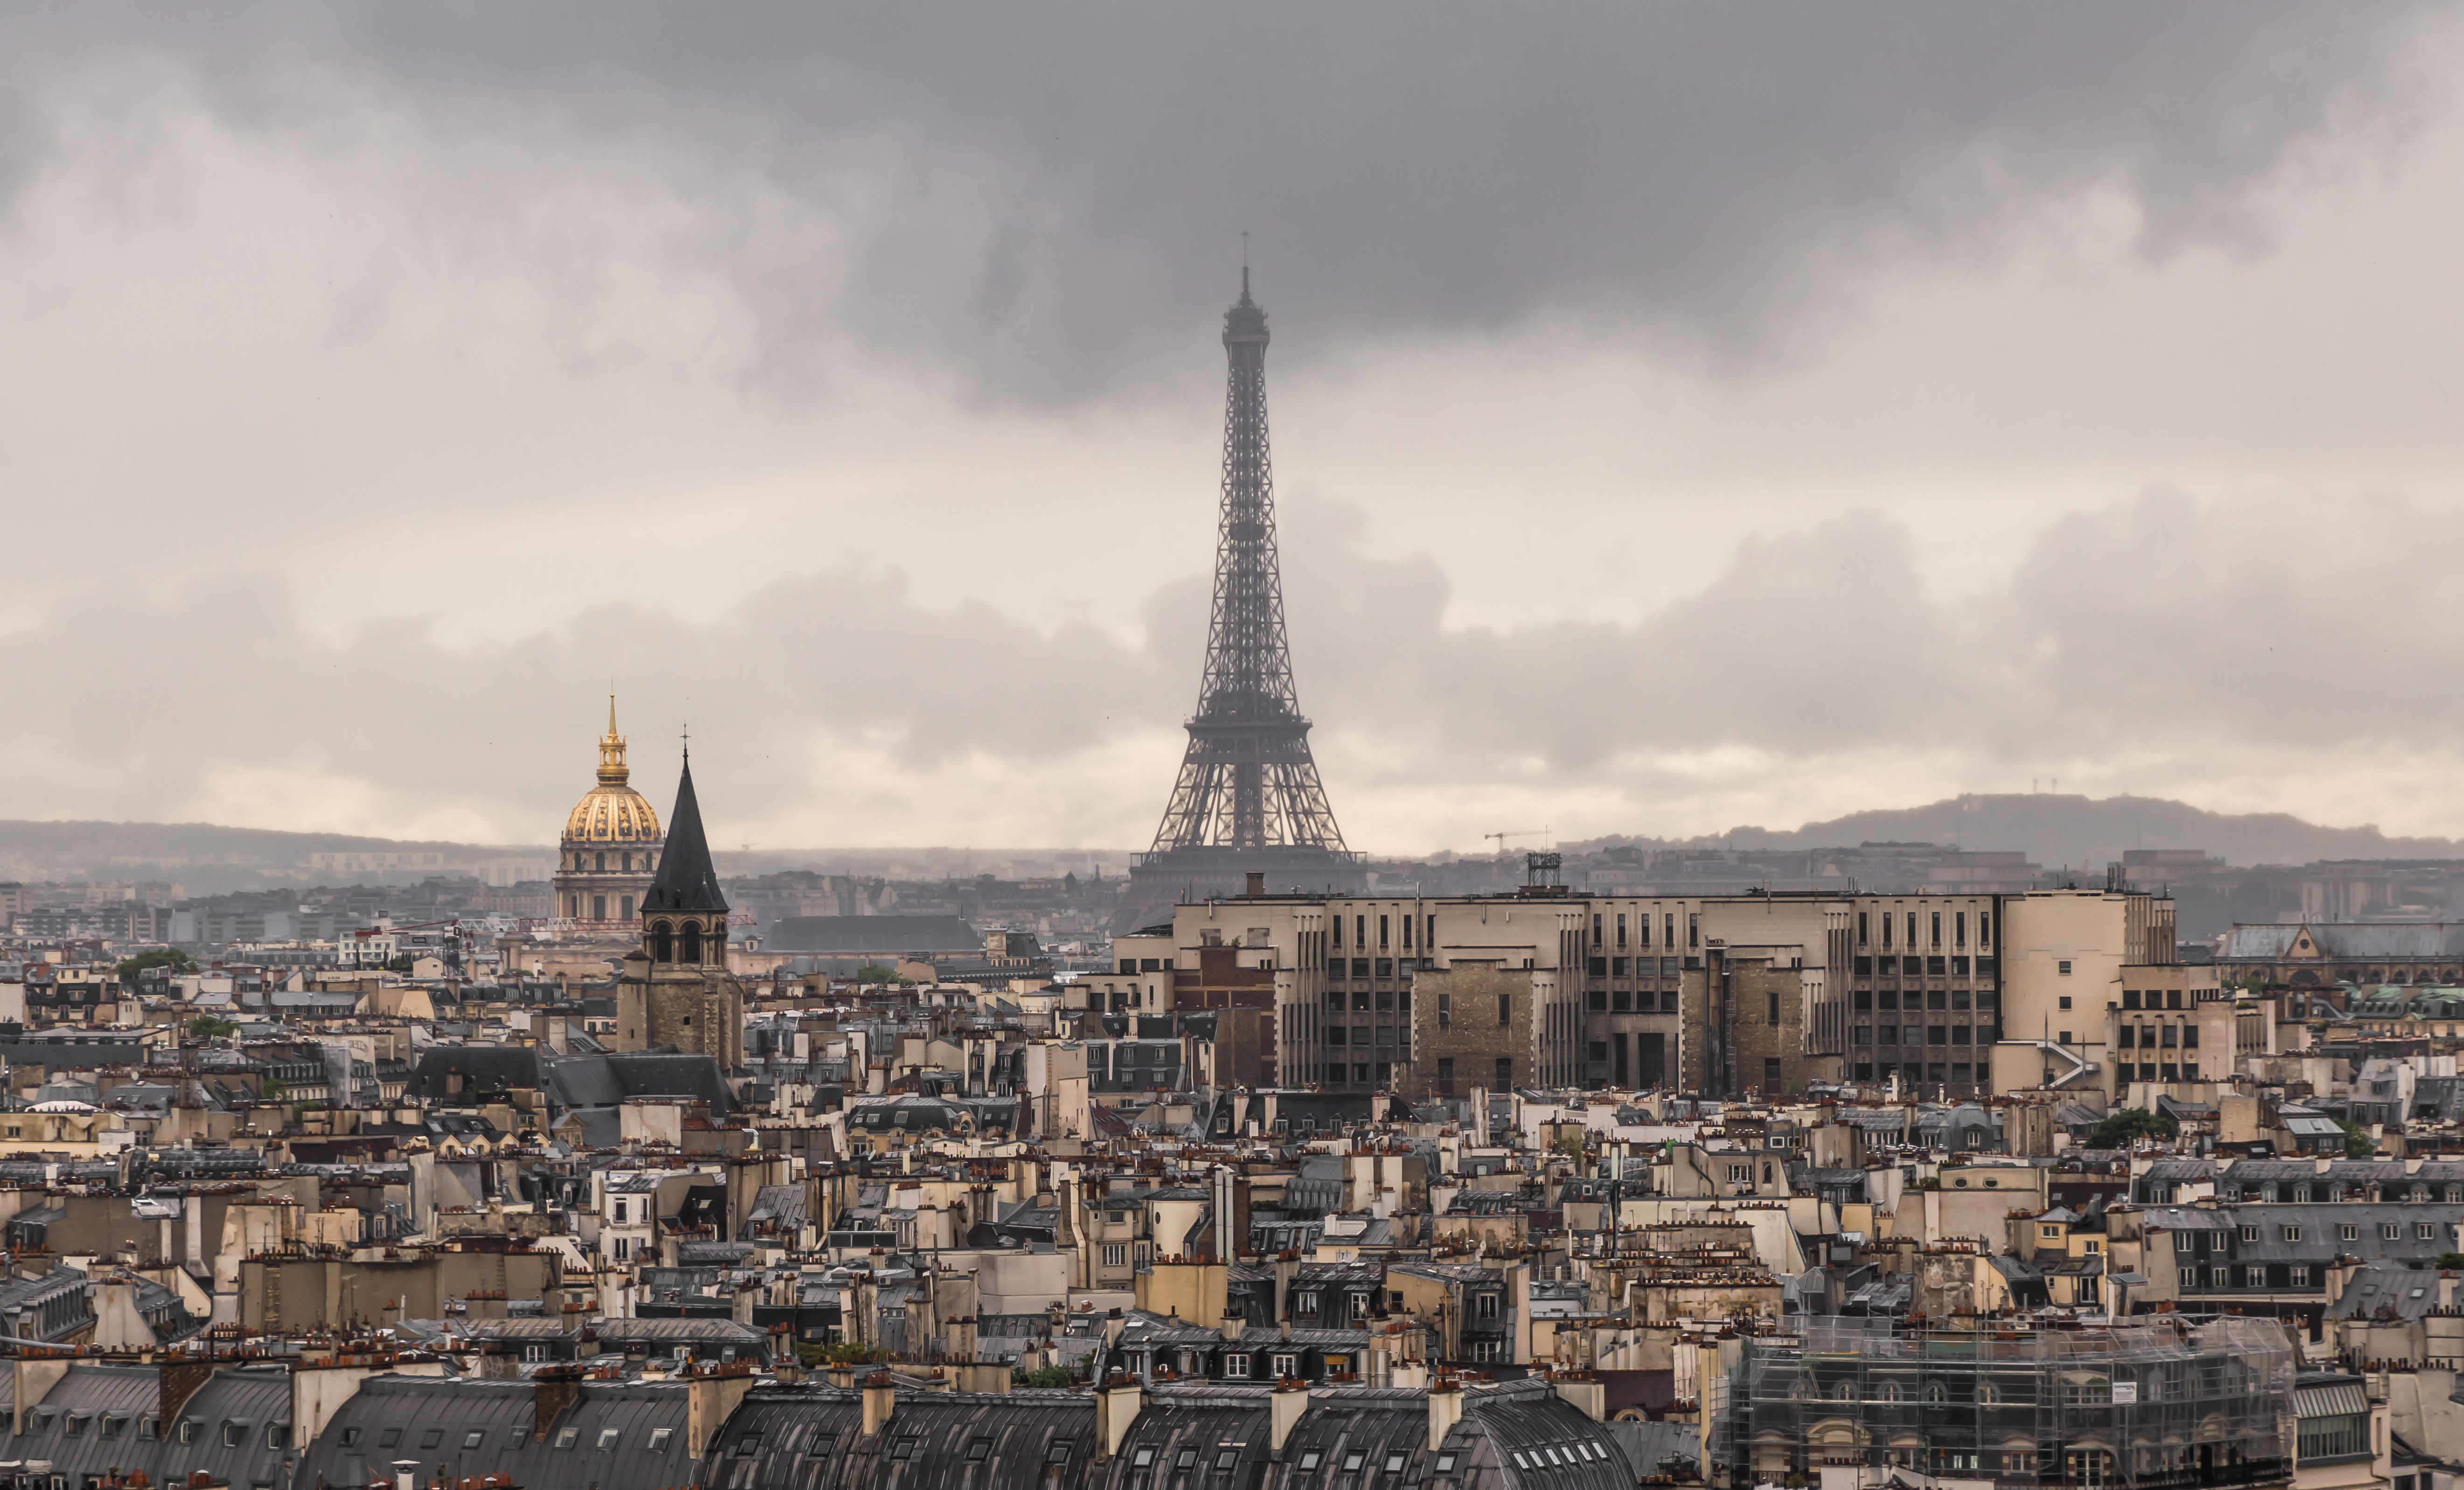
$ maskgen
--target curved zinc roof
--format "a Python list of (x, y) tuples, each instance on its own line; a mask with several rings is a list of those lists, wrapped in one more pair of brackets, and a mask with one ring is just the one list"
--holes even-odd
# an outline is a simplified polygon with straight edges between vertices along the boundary
[(684, 1382), (577, 1382), (577, 1395), (539, 1432), (536, 1414), (540, 1385), (529, 1380), (485, 1380), (382, 1375), (368, 1378), (302, 1454), (295, 1484), (363, 1485), (388, 1475), (395, 1459), (416, 1459), (428, 1474), (440, 1464), (449, 1478), (506, 1473), (528, 1490), (652, 1490), (693, 1482), (695, 1467), (687, 1444), (689, 1388)]
[(1096, 1451), (1093, 1396), (1086, 1392), (1027, 1391), (1006, 1393), (899, 1392), (891, 1421), (869, 1438), (862, 1434), (862, 1392), (829, 1388), (755, 1389), (720, 1431), (700, 1480), (711, 1490), (828, 1490), (841, 1486), (881, 1490), (1041, 1490), (1050, 1477), (1065, 1486), (1087, 1484)]
[(236, 1485), (278, 1482), (288, 1454), (292, 1409), (289, 1372), (282, 1369), (233, 1368), (217, 1370), (189, 1396), (168, 1425), (153, 1427), (161, 1397), (160, 1377), (154, 1367), (74, 1364), (25, 1416), (26, 1433), (9, 1440), (8, 1454), (18, 1461), (50, 1460), (53, 1474), (76, 1482), (115, 1470), (123, 1477), (141, 1468), (159, 1483), (184, 1482), (189, 1473), (202, 1470)]

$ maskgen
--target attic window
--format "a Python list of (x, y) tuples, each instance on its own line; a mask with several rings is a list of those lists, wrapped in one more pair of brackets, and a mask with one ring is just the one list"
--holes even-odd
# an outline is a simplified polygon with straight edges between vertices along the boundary
[(917, 1435), (900, 1437), (894, 1447), (891, 1457), (894, 1461), (904, 1461), (912, 1458), (920, 1440)]
[(1183, 1447), (1177, 1456), (1175, 1465), (1176, 1471), (1186, 1471), (1195, 1467), (1199, 1451), (1194, 1447)]
[(1403, 1453), (1391, 1453), (1387, 1457), (1384, 1464), (1384, 1472), (1388, 1474), (1398, 1474), (1405, 1468), (1406, 1457)]
[(1133, 1468), (1152, 1468), (1155, 1458), (1155, 1449), (1150, 1445), (1137, 1449), (1133, 1461)]
[(467, 1450), (476, 1449), (480, 1447), (485, 1435), (484, 1430), (475, 1430), (467, 1434), (462, 1447)]
[(1226, 1447), (1218, 1454), (1214, 1467), (1218, 1473), (1228, 1473), (1236, 1467), (1239, 1456), (1238, 1449), (1233, 1447)]
[(578, 1440), (579, 1428), (569, 1426), (560, 1430), (553, 1445), (554, 1450), (562, 1451), (571, 1449)]
[(1357, 1473), (1364, 1465), (1366, 1457), (1363, 1452), (1353, 1451), (1346, 1456), (1343, 1461), (1343, 1470), (1347, 1473)]
[(1323, 1457), (1319, 1452), (1311, 1451), (1304, 1454), (1299, 1464), (1299, 1473), (1312, 1473), (1322, 1464)]
[(1074, 1440), (1069, 1438), (1060, 1438), (1052, 1441), (1047, 1450), (1045, 1463), (1050, 1464), (1067, 1464), (1070, 1458)]
[(1457, 1459), (1457, 1455), (1450, 1452), (1439, 1454), (1434, 1470), (1440, 1474), (1453, 1472)]
[[(741, 1458), (754, 1457), (759, 1451), (762, 1435), (757, 1432), (740, 1436), (735, 1448), (735, 1457)], [(905, 1458), (909, 1448), (913, 1442), (913, 1438), (901, 1439), (895, 1457)]]
[(652, 1431), (647, 1448), (647, 1452), (655, 1453), (664, 1452), (674, 1432), (673, 1428), (659, 1428)]
[[(837, 1435), (833, 1434), (816, 1435), (809, 1443), (806, 1452), (810, 1457), (826, 1457), (834, 1451)], [(672, 1430), (661, 1430), (654, 1437), (654, 1447), (663, 1446), (665, 1440), (664, 1436)]]
[(596, 1448), (602, 1452), (612, 1451), (617, 1447), (621, 1437), (621, 1429), (605, 1429), (599, 1434)]

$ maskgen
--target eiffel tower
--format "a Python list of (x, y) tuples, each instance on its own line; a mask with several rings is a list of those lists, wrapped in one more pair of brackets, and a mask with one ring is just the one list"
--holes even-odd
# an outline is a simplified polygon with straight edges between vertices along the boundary
[(1360, 857), (1346, 847), (1308, 745), (1309, 723), (1298, 707), (1283, 614), (1265, 387), (1266, 314), (1252, 298), (1245, 266), (1240, 300), (1226, 313), (1222, 339), (1229, 363), (1217, 559), (1211, 623), (1199, 709), (1187, 722), (1188, 742), (1177, 778), (1151, 847), (1133, 870), (1114, 927), (1125, 931), (1167, 917), (1172, 903), (1240, 892), (1251, 872), (1263, 873), (1270, 889), (1358, 889), (1364, 879)]

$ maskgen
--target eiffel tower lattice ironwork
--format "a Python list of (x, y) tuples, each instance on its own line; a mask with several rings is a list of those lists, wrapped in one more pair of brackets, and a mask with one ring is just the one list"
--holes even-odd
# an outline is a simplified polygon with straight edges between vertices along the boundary
[(1218, 547), (1211, 623), (1199, 709), (1187, 723), (1188, 742), (1178, 777), (1148, 856), (1150, 865), (1164, 869), (1166, 857), (1192, 864), (1238, 851), (1267, 850), (1275, 868), (1298, 868), (1307, 858), (1351, 861), (1314, 763), (1293, 681), (1281, 595), (1265, 382), (1266, 313), (1252, 300), (1244, 266), (1241, 299), (1225, 315), (1223, 336), (1228, 370)]

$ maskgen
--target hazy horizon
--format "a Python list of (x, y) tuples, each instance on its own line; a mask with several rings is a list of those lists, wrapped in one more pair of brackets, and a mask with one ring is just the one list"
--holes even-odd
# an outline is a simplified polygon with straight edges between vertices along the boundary
[(2464, 537), (2464, 430), (2450, 409), (2464, 289), (2450, 268), (2464, 218), (2463, 25), (2441, 8), (2221, 4), (1991, 12), (1944, 2), (1852, 13), (1742, 7), (981, 8), (971, 18), (859, 7), (22, 7), (0, 62), (0, 382), (14, 414), (0, 451), (20, 562), (0, 617), (19, 694), (0, 817), (162, 821), (498, 844), (549, 843), (589, 778), (612, 684), (643, 793), (666, 809), (686, 721), (713, 838), (736, 843), (1147, 844), (1197, 690), (1213, 543), (1225, 307), (1246, 251), (1274, 336), (1267, 370), (1291, 650), (1332, 808), (1353, 843), (1407, 857), (1545, 823), (1683, 838), (2044, 782), (2421, 836), (2464, 837), (2464, 706), (2441, 701), (2464, 644), (2402, 603)]

